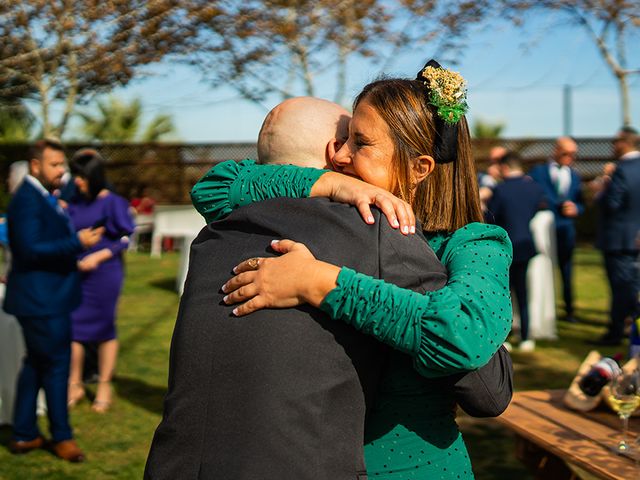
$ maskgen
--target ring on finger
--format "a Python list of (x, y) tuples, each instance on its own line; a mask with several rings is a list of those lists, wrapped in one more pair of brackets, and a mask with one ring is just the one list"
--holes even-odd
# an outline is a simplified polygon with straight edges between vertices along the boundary
[(259, 267), (260, 259), (256, 257), (247, 260), (247, 265), (253, 270), (257, 270)]

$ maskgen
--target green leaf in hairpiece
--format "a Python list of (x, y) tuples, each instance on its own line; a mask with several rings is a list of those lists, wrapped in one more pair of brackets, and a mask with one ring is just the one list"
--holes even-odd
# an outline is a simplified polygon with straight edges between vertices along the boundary
[(452, 124), (457, 123), (460, 119), (468, 110), (468, 105), (466, 101), (466, 82), (460, 74), (446, 69), (427, 66), (421, 73), (421, 77), (426, 81), (422, 82), (429, 88), (429, 102), (437, 108), (438, 116), (447, 123)]

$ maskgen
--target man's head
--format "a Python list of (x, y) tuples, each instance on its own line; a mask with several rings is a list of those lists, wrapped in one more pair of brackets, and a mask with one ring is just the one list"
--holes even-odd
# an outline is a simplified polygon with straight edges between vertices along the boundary
[(350, 115), (346, 109), (332, 102), (312, 97), (298, 97), (285, 100), (270, 111), (264, 121), (258, 137), (258, 162), (264, 164), (293, 164), (307, 167), (326, 168), (329, 161), (347, 138)]
[(522, 160), (519, 154), (515, 152), (505, 151), (504, 155), (500, 158), (499, 163), (502, 176), (506, 177), (512, 174), (519, 174), (523, 172)]
[(60, 187), (62, 177), (66, 171), (65, 166), (65, 156), (63, 147), (61, 143), (54, 139), (41, 139), (34, 143), (30, 151), (29, 171), (32, 176), (39, 180), (42, 185), (50, 191)]
[(489, 160), (490, 164), (496, 164), (500, 163), (501, 158), (505, 156), (508, 152), (508, 150), (503, 146), (493, 146), (489, 151)]
[(557, 139), (554, 150), (553, 157), (556, 162), (561, 166), (571, 166), (577, 156), (578, 148), (576, 142), (572, 138), (564, 136)]
[(637, 131), (633, 127), (625, 126), (620, 129), (613, 142), (614, 157), (619, 158), (629, 152), (637, 150), (640, 138)]

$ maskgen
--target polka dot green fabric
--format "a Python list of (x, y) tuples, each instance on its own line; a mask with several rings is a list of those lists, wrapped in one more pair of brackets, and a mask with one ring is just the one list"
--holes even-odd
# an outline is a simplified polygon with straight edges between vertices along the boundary
[(437, 377), (475, 369), (486, 364), (506, 338), (511, 328), (511, 305), (508, 274), (512, 256), (511, 242), (503, 228), (485, 224), (472, 223), (450, 234), (430, 235), (428, 241), (449, 272), (448, 284), (442, 289), (424, 294), (410, 291), (343, 267), (337, 279), (337, 287), (326, 296), (320, 308), (334, 318), (339, 319), (413, 357), (415, 369), (425, 377)]
[(207, 223), (223, 218), (236, 208), (266, 199), (282, 197), (305, 198), (309, 196), (311, 188), (318, 178), (328, 171), (311, 168), (305, 168), (288, 165), (259, 165), (253, 160), (248, 159), (240, 162), (229, 160), (218, 164), (211, 168), (196, 184), (192, 189), (190, 193), (193, 205), (205, 219)]
[(455, 421), (455, 403), (450, 389), (438, 389), (411, 368), (412, 362), (411, 358), (399, 352), (393, 352), (379, 388), (378, 399), (366, 425), (365, 438), (365, 458), (369, 479), (401, 480), (412, 479), (428, 480), (435, 479), (473, 479), (472, 469), (467, 451)]

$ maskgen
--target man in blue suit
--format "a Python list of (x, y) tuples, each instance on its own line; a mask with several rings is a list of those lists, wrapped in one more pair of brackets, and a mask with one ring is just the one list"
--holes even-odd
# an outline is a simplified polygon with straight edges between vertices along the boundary
[(614, 172), (604, 176), (600, 184), (602, 190), (596, 194), (596, 200), (600, 209), (596, 245), (603, 253), (606, 270), (611, 292), (610, 320), (607, 333), (594, 343), (601, 345), (619, 345), (624, 335), (625, 322), (627, 318), (635, 319), (640, 313), (638, 302), (638, 295), (640, 287), (640, 279), (636, 262), (640, 248), (640, 151), (638, 151), (639, 136), (637, 131), (630, 127), (623, 127), (613, 141), (614, 156), (617, 160)]
[(557, 139), (553, 154), (547, 163), (533, 168), (528, 174), (543, 188), (548, 204), (548, 208), (553, 212), (555, 219), (557, 254), (557, 259), (561, 274), (563, 286), (563, 297), (565, 308), (566, 320), (575, 323), (572, 281), (572, 257), (576, 242), (575, 218), (584, 212), (584, 206), (582, 194), (581, 179), (572, 166), (577, 154), (578, 148), (576, 142), (569, 137), (561, 137)]
[(524, 175), (520, 158), (515, 152), (508, 152), (499, 161), (503, 181), (495, 187), (493, 195), (489, 201), (487, 216), (490, 222), (500, 226), (506, 230), (511, 240), (513, 247), (513, 260), (510, 269), (510, 286), (516, 297), (519, 309), (521, 326), (520, 331), (521, 342), (520, 351), (532, 351), (535, 347), (534, 341), (529, 339), (529, 327), (528, 300), (526, 284), (527, 270), (529, 261), (537, 253), (532, 235), (529, 226), (531, 220), (540, 208), (545, 207), (544, 191), (538, 184), (529, 177)]
[(9, 449), (14, 453), (25, 453), (45, 445), (44, 439), (38, 429), (36, 418), (36, 400), (39, 389), (44, 388), (47, 401), (53, 452), (62, 459), (73, 462), (83, 461), (84, 456), (73, 438), (68, 418), (67, 401), (67, 387), (69, 371), (71, 336), (70, 312), (80, 303), (80, 288), (75, 255), (99, 241), (105, 228), (85, 229), (76, 233), (66, 215), (51, 192), (60, 186), (60, 181), (65, 170), (65, 159), (62, 144), (46, 138), (35, 143), (30, 154), (29, 173), (9, 203), (7, 218), (12, 261), (8, 277), (4, 307), (5, 311), (16, 316), (22, 328), (27, 352), (18, 380), (14, 415), (13, 436)]

